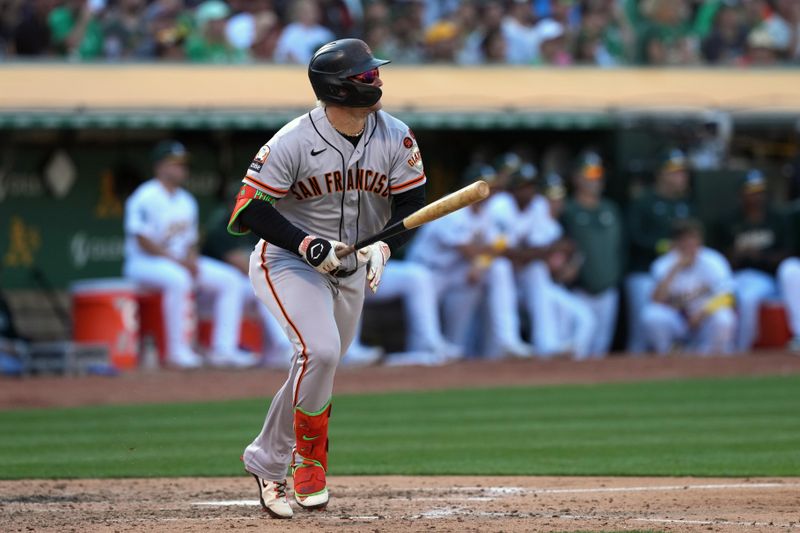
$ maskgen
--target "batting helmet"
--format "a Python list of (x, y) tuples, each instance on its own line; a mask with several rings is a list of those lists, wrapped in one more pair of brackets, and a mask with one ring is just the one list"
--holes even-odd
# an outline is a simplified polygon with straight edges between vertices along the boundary
[(383, 91), (378, 87), (352, 79), (352, 77), (381, 66), (391, 61), (375, 58), (367, 44), (359, 39), (341, 39), (327, 44), (318, 49), (309, 63), (308, 74), (313, 90), (319, 100), (338, 104), (349, 107), (370, 107), (380, 100)]

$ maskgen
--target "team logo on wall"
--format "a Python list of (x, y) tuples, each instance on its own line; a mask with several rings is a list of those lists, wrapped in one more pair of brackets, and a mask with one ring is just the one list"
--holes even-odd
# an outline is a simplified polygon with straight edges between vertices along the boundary
[(413, 145), (413, 140), (409, 137), (405, 137), (403, 141), (403, 144), (405, 148), (410, 149)]
[(74, 163), (64, 150), (58, 149), (47, 164), (44, 170), (44, 180), (50, 190), (56, 197), (61, 198), (67, 195), (76, 181), (77, 173)]
[(260, 149), (251, 163), (249, 168), (254, 171), (259, 172), (262, 170), (263, 166), (266, 162), (270, 152), (269, 146), (265, 143)]

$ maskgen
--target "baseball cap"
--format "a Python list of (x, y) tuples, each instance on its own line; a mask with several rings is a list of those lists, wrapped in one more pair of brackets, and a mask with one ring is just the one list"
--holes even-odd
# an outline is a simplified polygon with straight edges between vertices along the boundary
[(582, 153), (579, 159), (578, 172), (581, 176), (591, 180), (600, 179), (604, 177), (604, 171), (602, 159), (597, 153), (590, 151)]
[(527, 185), (535, 184), (538, 173), (536, 166), (531, 163), (524, 163), (515, 170), (509, 175), (508, 182), (508, 188), (513, 189)]
[(189, 159), (189, 154), (184, 145), (178, 141), (172, 140), (165, 140), (158, 143), (153, 150), (152, 155), (152, 159), (153, 163), (157, 163), (165, 159), (175, 159), (184, 161)]
[(558, 174), (554, 172), (551, 172), (544, 178), (543, 193), (548, 199), (560, 199), (566, 197), (566, 189), (562, 177)]
[(686, 157), (683, 151), (679, 149), (671, 149), (663, 156), (660, 168), (661, 172), (670, 172), (680, 170), (684, 170), (688, 167)]
[(746, 174), (742, 181), (742, 185), (741, 187), (743, 192), (750, 193), (762, 192), (766, 190), (766, 180), (763, 172), (757, 169), (751, 169)]
[(207, 0), (198, 6), (195, 15), (195, 20), (199, 28), (203, 28), (209, 21), (226, 19), (230, 14), (230, 8), (223, 0)]

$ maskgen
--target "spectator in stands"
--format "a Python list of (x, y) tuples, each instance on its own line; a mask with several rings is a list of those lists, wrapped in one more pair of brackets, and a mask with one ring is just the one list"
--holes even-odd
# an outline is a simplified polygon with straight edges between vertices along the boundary
[(686, 156), (679, 150), (670, 150), (664, 158), (658, 170), (655, 185), (652, 189), (645, 191), (630, 204), (627, 214), (627, 227), (630, 243), (630, 254), (629, 273), (625, 279), (626, 309), (628, 320), (628, 351), (635, 354), (643, 352), (645, 347), (642, 326), (640, 322), (642, 309), (650, 297), (654, 286), (654, 281), (648, 268), (658, 256), (669, 251), (671, 245), (670, 236), (674, 223), (679, 220), (688, 218), (693, 215), (693, 207), (688, 198), (689, 180)]
[(18, 23), (12, 27), (12, 40), (13, 46), (11, 52), (24, 58), (49, 55), (53, 52), (51, 30), (48, 21), (50, 12), (55, 4), (55, 0), (35, 0), (20, 8), (21, 16)]
[(484, 37), (480, 45), (480, 50), (483, 64), (502, 64), (506, 62), (508, 51), (506, 38), (501, 30), (496, 29), (488, 32)]
[(796, 60), (800, 51), (800, 3), (795, 0), (773, 0), (771, 13), (764, 22), (764, 26), (771, 36), (773, 45), (783, 60)]
[[(205, 236), (203, 240), (202, 255), (233, 266), (238, 272), (238, 288), (242, 291), (245, 310), (249, 309), (258, 315), (261, 321), (264, 343), (261, 355), (261, 365), (273, 368), (288, 368), (293, 354), (293, 346), (275, 318), (264, 305), (259, 303), (252, 288), (249, 276), (250, 256), (259, 240), (252, 232), (241, 236), (231, 235), (227, 230), (227, 225), (234, 201), (222, 204), (210, 214), (205, 227)], [(234, 199), (242, 182), (236, 180), (227, 190), (226, 198)], [(228, 290), (234, 290), (236, 286), (231, 286)]]
[(540, 37), (533, 24), (531, 5), (528, 0), (511, 2), (508, 10), (502, 20), (502, 30), (507, 40), (508, 60), (509, 64), (529, 64), (535, 60)]
[(123, 269), (124, 276), (146, 287), (151, 287), (162, 291), (163, 311), (167, 341), (167, 361), (171, 366), (179, 368), (196, 368), (203, 365), (203, 358), (194, 351), (191, 317), (195, 316), (194, 290), (204, 291), (213, 294), (213, 319), (214, 325), (208, 363), (215, 366), (251, 367), (256, 361), (251, 354), (241, 351), (238, 346), (241, 319), (244, 301), (244, 292), (239, 290), (241, 275), (234, 267), (217, 260), (199, 255), (197, 249), (199, 233), (197, 200), (182, 186), (188, 178), (188, 153), (181, 143), (172, 140), (159, 143), (153, 151), (154, 177), (140, 185), (126, 201), (124, 227), (126, 241)]
[(318, 4), (312, 0), (299, 0), (291, 4), (292, 22), (285, 27), (277, 43), (274, 60), (279, 63), (301, 64), (307, 65), (315, 51), (322, 45), (335, 39), (335, 36), (331, 30), (321, 25), (321, 13)]
[(725, 354), (733, 352), (737, 320), (733, 305), (733, 279), (729, 264), (721, 254), (703, 245), (703, 229), (699, 222), (691, 218), (676, 222), (672, 237), (672, 249), (653, 263), (651, 272), (656, 284), (649, 303), (643, 309), (642, 325), (648, 342), (658, 354), (666, 354), (675, 349), (702, 354)]
[(625, 0), (627, 15), (635, 29), (637, 37), (636, 58), (638, 63), (653, 65), (691, 65), (699, 62), (699, 43), (693, 29), (690, 7), (686, 0)]
[(562, 67), (571, 65), (573, 61), (571, 54), (569, 50), (564, 26), (559, 22), (552, 20), (546, 20), (537, 25), (538, 50), (533, 63), (540, 65), (551, 66), (558, 66)]
[(750, 66), (772, 66), (777, 65), (780, 61), (782, 51), (777, 42), (775, 37), (764, 24), (751, 30), (748, 35), (747, 44), (747, 54), (745, 59), (745, 63)]
[(95, 59), (102, 56), (104, 39), (102, 24), (99, 17), (105, 9), (105, 2), (101, 1), (97, 2), (82, 0), (68, 0), (49, 13), (48, 20), (52, 42), (60, 54), (71, 58), (88, 59)]
[(613, 11), (605, 5), (596, 7), (589, 5), (583, 15), (581, 25), (575, 39), (574, 49), (575, 57), (577, 63), (608, 67), (617, 65), (626, 62), (625, 49), (622, 32), (613, 15)]
[(777, 296), (777, 287), (775, 277), (779, 263), (789, 255), (789, 243), (785, 217), (774, 208), (768, 200), (764, 175), (757, 169), (748, 172), (742, 183), (739, 209), (723, 222), (723, 237), (724, 249), (734, 272), (736, 304), (739, 320), (736, 348), (743, 353), (749, 351), (758, 336), (759, 306), (764, 299)]
[(259, 12), (255, 17), (255, 36), (254, 41), (250, 48), (251, 54), (254, 60), (261, 61), (272, 61), (281, 33), (280, 23), (276, 14), (268, 11)]
[(437, 22), (426, 30), (424, 40), (426, 62), (437, 63), (454, 63), (459, 48), (460, 40), (459, 28), (454, 22), (446, 20)]
[(614, 336), (618, 312), (619, 288), (624, 270), (625, 251), (624, 244), (624, 226), (621, 214), (616, 204), (602, 196), (605, 180), (605, 173), (600, 155), (589, 150), (581, 155), (573, 175), (574, 194), (567, 204), (561, 219), (566, 235), (576, 243), (577, 249), (584, 258), (572, 291), (592, 312), (596, 321), (589, 354), (601, 357), (608, 353)]
[(227, 20), (231, 12), (226, 3), (221, 0), (207, 0), (199, 5), (195, 13), (196, 30), (189, 36), (186, 42), (186, 54), (189, 60), (196, 62), (225, 63), (240, 63), (248, 60), (248, 50), (237, 48), (227, 41), (226, 30)]
[(742, 63), (747, 52), (748, 28), (743, 20), (744, 16), (742, 7), (738, 4), (723, 4), (719, 9), (714, 19), (714, 23), (709, 33), (702, 43), (702, 53), (706, 63), (720, 65), (738, 65)]
[(277, 25), (277, 16), (272, 9), (271, 0), (230, 0), (231, 15), (227, 20), (225, 30), (226, 39), (235, 49), (247, 51), (251, 49), (259, 36), (258, 20), (263, 16)]

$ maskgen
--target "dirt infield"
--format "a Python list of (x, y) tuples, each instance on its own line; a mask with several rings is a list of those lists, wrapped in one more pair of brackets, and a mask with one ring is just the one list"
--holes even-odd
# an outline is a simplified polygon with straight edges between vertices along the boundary
[[(290, 522), (272, 520), (260, 510), (254, 481), (245, 475), (234, 478), (195, 478), (103, 480), (38, 480), (0, 481), (0, 531), (225, 531), (234, 530), (363, 532), (430, 531), (448, 532), (609, 531), (623, 530), (748, 532), (765, 531), (800, 531), (800, 478), (776, 479), (528, 477), (331, 477), (332, 502), (325, 512), (298, 512)], [(624, 381), (694, 377), (800, 374), (800, 357), (778, 352), (739, 357), (721, 358), (622, 358), (577, 363), (570, 361), (470, 361), (437, 368), (404, 367), (344, 368), (337, 373), (336, 394), (449, 388)], [(262, 369), (243, 372), (231, 371), (165, 372), (107, 377), (0, 379), (0, 409), (176, 401), (215, 400), (269, 396), (282, 384), (284, 372)]]
[(298, 512), (291, 521), (273, 520), (260, 510), (254, 480), (243, 476), (239, 478), (203, 478), (0, 482), (0, 531), (162, 531), (166, 532), (252, 530), (299, 532), (393, 532), (432, 531), (445, 532), (616, 531), (620, 530), (746, 532), (800, 530), (800, 479), (586, 478), (517, 477), (340, 477), (330, 479), (332, 499), (326, 512)]

